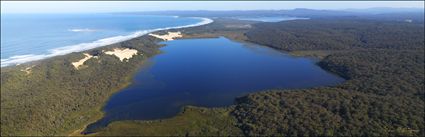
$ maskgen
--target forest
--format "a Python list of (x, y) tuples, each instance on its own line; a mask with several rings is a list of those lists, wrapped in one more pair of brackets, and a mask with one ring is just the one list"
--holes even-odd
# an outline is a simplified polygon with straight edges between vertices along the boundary
[(415, 50), (423, 50), (424, 38), (423, 24), (415, 24), (404, 22), (382, 21), (372, 20), (335, 18), (337, 19), (322, 19), (300, 20), (287, 21), (275, 23), (262, 23), (253, 25), (253, 28), (245, 34), (249, 39), (249, 41), (260, 44), (287, 51), (306, 50), (341, 50), (348, 49), (353, 50), (365, 48), (370, 49), (374, 48), (381, 49)]
[(324, 69), (339, 75), (348, 80), (342, 84), (335, 87), (328, 87), (298, 90), (273, 90), (260, 93), (256, 93), (237, 99), (236, 107), (233, 113), (238, 120), (238, 125), (243, 131), (245, 135), (254, 135), (325, 136), (333, 135), (344, 136), (385, 136), (392, 135), (415, 136), (423, 136), (425, 132), (424, 111), (424, 80), (425, 76), (424, 67), (424, 25), (401, 22), (362, 20), (353, 20), (327, 19), (329, 20), (291, 21), (285, 22), (256, 24), (253, 29), (246, 33), (249, 41), (262, 44), (285, 51), (303, 51), (326, 50), (331, 52), (317, 64)]
[[(234, 105), (222, 108), (185, 107), (179, 115), (169, 119), (150, 121), (119, 121), (113, 122), (93, 135), (176, 135), (185, 136), (214, 135), (237, 135), (254, 136), (258, 135), (283, 136), (425, 136), (424, 112), (425, 108), (424, 35), (424, 24), (395, 21), (339, 18), (299, 20), (271, 23), (264, 23), (241, 21), (226, 19), (217, 19), (211, 24), (192, 28), (180, 29), (186, 38), (212, 37), (225, 36), (240, 41), (246, 41), (267, 46), (290, 53), (301, 52), (308, 54), (320, 52), (324, 53), (317, 65), (346, 79), (345, 83), (331, 87), (319, 87), (308, 89), (272, 89), (250, 94), (236, 99)], [(84, 126), (89, 121), (93, 122), (102, 116), (101, 107), (111, 94), (128, 84), (133, 73), (142, 66), (145, 59), (158, 53), (158, 39), (145, 36), (132, 40), (88, 51), (91, 55), (99, 55), (99, 60), (92, 59), (86, 62), (86, 67), (76, 71), (69, 63), (84, 57), (80, 52), (35, 62), (30, 76), (19, 70), (33, 64), (24, 64), (18, 67), (2, 68), (1, 77), (1, 135), (65, 135)], [(135, 49), (143, 53), (129, 60), (125, 65), (116, 58), (99, 52), (115, 47), (125, 47)]]

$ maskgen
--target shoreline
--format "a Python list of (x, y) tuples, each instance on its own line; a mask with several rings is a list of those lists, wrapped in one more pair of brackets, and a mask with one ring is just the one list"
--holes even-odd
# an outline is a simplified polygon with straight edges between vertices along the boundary
[[(135, 75), (139, 70), (149, 66), (153, 63), (148, 60), (150, 58), (152, 57), (149, 57), (149, 58), (142, 60), (138, 67), (136, 68), (134, 72), (125, 77), (126, 81), (122, 86), (116, 88), (111, 90), (112, 92), (105, 101), (102, 105), (95, 109), (93, 110), (101, 114), (99, 115), (95, 115), (93, 119), (90, 121), (89, 121), (80, 128), (69, 132), (67, 132), (66, 136), (89, 136), (97, 134), (95, 133), (85, 134), (83, 133), (89, 125), (90, 125), (97, 122), (97, 121), (102, 119), (104, 117), (105, 113), (103, 110), (107, 102), (112, 96), (118, 93), (122, 90), (126, 88), (132, 84), (133, 80), (133, 78)], [(153, 56), (159, 54), (161, 53), (158, 53)]]
[[(105, 103), (103, 103), (101, 107), (95, 110), (101, 113), (101, 116), (97, 115), (93, 120), (86, 123), (80, 128), (67, 132), (66, 136), (84, 136), (93, 135), (97, 133), (89, 134), (83, 134), (83, 133), (90, 124), (94, 123), (99, 120), (103, 118), (103, 115), (106, 113), (101, 109), (104, 107)], [(214, 20), (207, 18), (203, 18), (209, 20), (207, 23), (203, 22), (206, 24), (202, 24), (202, 22), (196, 24), (200, 24), (202, 25), (197, 25), (191, 24), (193, 25), (187, 25), (186, 27), (176, 28), (178, 27), (173, 27), (166, 29), (153, 31), (134, 38), (122, 41), (121, 42), (122, 42), (129, 41), (133, 39), (142, 37), (142, 36), (149, 35), (150, 37), (155, 37), (156, 39), (160, 39), (158, 43), (157, 41), (156, 44), (163, 41), (168, 41), (154, 36), (150, 36), (149, 34), (155, 33), (158, 32), (165, 31), (175, 29), (180, 29), (187, 28), (196, 27), (209, 24), (213, 22)], [(132, 74), (126, 77), (127, 81), (124, 85), (115, 90), (111, 90), (113, 91), (111, 95), (106, 99), (107, 102), (111, 96), (119, 92), (120, 90), (124, 89), (130, 85), (131, 85), (134, 74)], [(146, 65), (151, 65), (145, 59), (136, 70), (140, 70), (141, 69)], [(88, 50), (81, 51), (79, 52), (84, 52), (92, 49), (88, 49)], [(179, 37), (178, 39), (185, 38), (183, 37)], [(109, 46), (110, 45), (106, 45), (102, 47)], [(26, 62), (29, 63), (34, 62), (32, 61), (30, 62)], [(137, 71), (133, 72), (136, 73)], [(117, 42), (117, 43), (121, 43), (119, 42)]]
[[(71, 136), (80, 135), (84, 135), (79, 131), (84, 131), (88, 125), (102, 118), (104, 114), (102, 108), (112, 95), (118, 93), (122, 89), (132, 83), (131, 79), (137, 71), (142, 66), (146, 63), (146, 59), (158, 54), (157, 52), (150, 55), (146, 56), (147, 58), (141, 60), (140, 56), (137, 60), (142, 62), (136, 61), (139, 63), (129, 65), (125, 68), (128, 68), (133, 66), (137, 68), (130, 68), (131, 72), (126, 74), (123, 81), (117, 83), (117, 87), (104, 93), (107, 94), (104, 98), (99, 98), (101, 103), (93, 109), (93, 108), (87, 111), (82, 111), (76, 112), (76, 114), (80, 113), (85, 115), (88, 119), (88, 121), (75, 123), (81, 126), (72, 127), (68, 127), (58, 132), (60, 135)], [(73, 57), (77, 54), (82, 54), (85, 52), (95, 51), (97, 50), (108, 49), (116, 47), (122, 47), (125, 43), (137, 44), (134, 46), (142, 46), (146, 48), (157, 49), (165, 45), (158, 44), (165, 40), (159, 38), (147, 35), (141, 35), (141, 36), (130, 39), (120, 42), (82, 51), (63, 55), (58, 56), (41, 60), (28, 62), (20, 65), (15, 66), (11, 66), (5, 67), (7, 71), (24, 66), (29, 65), (29, 64), (34, 65), (34, 64), (38, 67), (45, 67), (43, 63), (48, 63), (54, 60), (60, 60), (71, 57), (71, 59), (77, 59)], [(222, 36), (227, 37), (231, 39), (236, 39), (232, 35), (228, 35), (220, 31), (218, 32), (208, 32), (208, 27), (203, 27), (204, 24), (199, 26), (195, 25), (189, 25), (182, 28), (173, 28), (173, 27), (163, 30), (157, 30), (150, 33), (154, 33), (161, 34), (165, 32), (170, 31), (177, 32), (175, 31), (183, 32), (183, 36), (176, 39), (204, 38), (209, 36), (203, 35), (206, 31), (210, 34), (217, 36)], [(147, 40), (146, 41), (152, 41), (154, 45), (138, 45), (137, 43)], [(209, 24), (217, 20), (212, 20), (207, 24)], [(200, 30), (202, 32), (195, 32)], [(225, 27), (220, 29), (226, 29)], [(70, 64), (73, 68), (72, 64)]]
[[(18, 65), (2, 66), (2, 72), (8, 73), (9, 71), (13, 71), (17, 68), (24, 67), (28, 65), (34, 65), (38, 67), (38, 68), (44, 66), (44, 63), (59, 59), (59, 60), (71, 57), (75, 57), (74, 53), (77, 54), (82, 54), (86, 52), (90, 52), (94, 50), (105, 49), (116, 47), (116, 46), (121, 47), (123, 43), (133, 43), (137, 44), (139, 40), (140, 41), (154, 41), (155, 45), (152, 45), (155, 47), (148, 47), (146, 48), (157, 49), (162, 46), (158, 43), (164, 40), (151, 36), (146, 35), (152, 33), (160, 33), (164, 31), (175, 29), (184, 29), (206, 25), (215, 21), (204, 17), (204, 21), (194, 24), (187, 25), (183, 26), (171, 27), (156, 29), (145, 33), (139, 36), (121, 41), (115, 43), (89, 49), (85, 49), (81, 51), (68, 53), (61, 55), (56, 55), (51, 57), (45, 58), (39, 60), (29, 61)], [(77, 128), (70, 128), (61, 130), (59, 135), (69, 136), (82, 135), (80, 131), (84, 131), (89, 124), (95, 122), (103, 117), (104, 113), (102, 109), (106, 101), (114, 94), (118, 92), (129, 85), (134, 74), (138, 70), (146, 63), (146, 59), (151, 57), (153, 55), (146, 55), (148, 56), (143, 55), (143, 59), (138, 63), (137, 63), (139, 67), (132, 69), (132, 72), (128, 73), (125, 77), (123, 83), (118, 85), (118, 87), (106, 92), (107, 96), (99, 101), (103, 102), (93, 110), (87, 112), (81, 111), (81, 113), (86, 113), (86, 117), (90, 120), (78, 124)], [(72, 62), (69, 62), (72, 67)], [(159, 53), (152, 53), (155, 55)], [(152, 52), (151, 50), (147, 52)], [(135, 64), (131, 65), (134, 66)]]
[[(91, 119), (87, 122), (80, 128), (70, 131), (66, 133), (66, 136), (88, 136), (84, 134), (82, 134), (90, 124), (94, 123), (99, 120), (103, 118), (105, 114), (105, 113), (102, 109), (106, 104), (106, 102), (100, 106), (92, 110), (98, 113), (100, 114), (98, 115), (94, 115), (92, 119)], [(132, 81), (131, 80), (134, 74), (130, 74), (132, 75), (126, 77), (126, 78), (128, 81), (121, 86), (115, 89), (110, 90), (113, 91), (112, 94), (105, 100), (107, 101), (115, 94), (119, 92), (120, 90), (124, 89), (130, 85), (131, 85)], [(146, 61), (142, 61), (142, 68), (145, 62)], [(139, 67), (138, 69), (140, 69)]]
[[(113, 95), (125, 88), (132, 83), (132, 77), (135, 77), (134, 76), (133, 72), (124, 78), (126, 79), (124, 84), (115, 89), (114, 89), (107, 93), (110, 94), (103, 102), (100, 106), (95, 108), (90, 115), (92, 115), (89, 121), (85, 122), (80, 126), (77, 128), (63, 132), (64, 135), (69, 136), (75, 136), (79, 135), (81, 136), (94, 135), (92, 134), (85, 134), (83, 133), (89, 125), (103, 118), (103, 116), (105, 113), (102, 109), (105, 104), (109, 99)], [(162, 33), (173, 32), (184, 32), (183, 36), (176, 38), (179, 39), (204, 38), (209, 38), (208, 35), (202, 35), (206, 32), (202, 33), (196, 32), (198, 33), (187, 34), (187, 31), (191, 31), (195, 30), (195, 31), (199, 29), (205, 31), (204, 28), (191, 28), (194, 27), (198, 27), (203, 25), (198, 25), (200, 26), (190, 26), (182, 28), (171, 28), (163, 30), (159, 30), (147, 33), (143, 35), (130, 39), (116, 43), (117, 44), (121, 43), (122, 42), (130, 42), (134, 40), (137, 41), (138, 38), (143, 38), (143, 39), (151, 37), (155, 39), (154, 43), (158, 45), (161, 42), (167, 40), (152, 36), (151, 36), (147, 34), (154, 33), (161, 35)], [(234, 37), (231, 35), (226, 35), (219, 32), (211, 32), (211, 36), (215, 37), (220, 36), (222, 36), (228, 38), (232, 40), (243, 42), (249, 42), (242, 39), (238, 39), (238, 37)], [(88, 49), (83, 51), (78, 52), (78, 54), (89, 51), (95, 49), (102, 49), (112, 47), (114, 47), (114, 44), (110, 44), (101, 47), (97, 47), (92, 49)], [(145, 59), (136, 70), (134, 73), (141, 68), (139, 67), (145, 65), (146, 61)], [(43, 59), (43, 60), (27, 62), (26, 64), (34, 63), (39, 62), (46, 60), (47, 59)], [(62, 56), (65, 56), (70, 54), (66, 54)], [(16, 66), (10, 66), (10, 68), (14, 67)], [(53, 58), (46, 58), (49, 59), (55, 59)], [(147, 59), (150, 58), (149, 56)]]
[(185, 17), (190, 18), (200, 19), (201, 21), (197, 23), (179, 26), (152, 29), (142, 30), (136, 31), (128, 35), (122, 35), (105, 38), (90, 42), (76, 44), (74, 45), (60, 47), (52, 49), (49, 49), (47, 54), (33, 54), (19, 55), (15, 55), (6, 59), (1, 59), (1, 65), (0, 63), (1, 68), (5, 67), (16, 66), (46, 59), (57, 56), (66, 55), (75, 52), (82, 52), (96, 48), (103, 47), (123, 42), (146, 35), (151, 33), (173, 29), (178, 29), (194, 27), (206, 25), (215, 21), (209, 18), (201, 17)]
[[(156, 120), (122, 120), (110, 122), (107, 126), (103, 127), (106, 128), (111, 124), (115, 122), (148, 122), (146, 123), (159, 122), (166, 121), (178, 117), (184, 113), (184, 109), (188, 107), (195, 107), (201, 109), (226, 109), (235, 105), (236, 104), (230, 104), (230, 105), (218, 107), (206, 107), (190, 105), (183, 106), (179, 112), (175, 115), (171, 117), (155, 119)], [(96, 122), (96, 121), (86, 125), (82, 128), (76, 130), (69, 135), (72, 136), (78, 135), (83, 136), (95, 136), (102, 132), (96, 132), (85, 134), (83, 133), (87, 127), (89, 125)], [(229, 40), (242, 43), (243, 44), (254, 44), (258, 46), (263, 46), (266, 48), (270, 48), (271, 50), (275, 50), (278, 52), (282, 52), (282, 51), (283, 50), (278, 50), (272, 47), (270, 47), (262, 45), (248, 41), (239, 40), (230, 38), (228, 38)], [(215, 37), (199, 37), (195, 38), (191, 37), (185, 37), (184, 36), (173, 40), (185, 39), (189, 39), (208, 38), (217, 38)], [(338, 83), (334, 85), (327, 85), (326, 87), (331, 86), (329, 87), (333, 87), (342, 83), (345, 82), (345, 78), (344, 81), (340, 83)], [(287, 52), (283, 52), (283, 53), (291, 56), (295, 57), (297, 57), (292, 55)], [(158, 37), (155, 37), (162, 40), (160, 41), (168, 41), (162, 39)], [(333, 73), (330, 74), (335, 75), (335, 76), (339, 77), (339, 76)], [(115, 94), (119, 93), (119, 91), (112, 93)], [(290, 89), (293, 90), (299, 90), (297, 89)], [(181, 31), (177, 30), (175, 31), (179, 32)], [(142, 64), (143, 67), (146, 64)], [(77, 134), (76, 135), (77, 132), (81, 132)], [(259, 90), (262, 91), (266, 91), (264, 90)], [(223, 37), (225, 36), (221, 36), (219, 37)], [(325, 71), (329, 73), (331, 72)], [(309, 89), (311, 88), (307, 88), (305, 89)], [(102, 118), (103, 117), (99, 118), (102, 119)], [(130, 83), (131, 84), (132, 80)], [(305, 88), (300, 88), (303, 89)], [(236, 99), (239, 97), (235, 98)]]

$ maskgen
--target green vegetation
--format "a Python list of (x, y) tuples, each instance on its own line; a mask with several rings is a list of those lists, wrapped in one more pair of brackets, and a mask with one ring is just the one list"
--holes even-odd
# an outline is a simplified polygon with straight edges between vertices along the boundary
[(238, 99), (236, 108), (233, 113), (238, 119), (239, 127), (243, 130), (245, 135), (287, 135), (291, 136), (306, 135), (373, 136), (403, 135), (408, 136), (421, 136), (425, 135), (424, 108), (424, 85), (425, 81), (424, 62), (424, 24), (414, 24), (394, 22), (359, 20), (328, 20), (294, 21), (275, 23), (264, 23), (256, 25), (247, 35), (250, 41), (267, 45), (276, 48), (306, 55), (322, 55), (323, 59), (317, 64), (320, 66), (347, 79), (346, 83), (330, 88), (320, 88), (300, 90), (274, 90), (269, 92), (255, 93)]
[(95, 134), (97, 136), (136, 136), (140, 135), (157, 136), (201, 136), (199, 135), (216, 136), (243, 135), (241, 130), (235, 126), (236, 119), (229, 114), (232, 109), (228, 108), (214, 108), (210, 109), (186, 106), (180, 114), (172, 118), (168, 119), (152, 121), (120, 121), (111, 123), (108, 127)]
[(318, 89), (294, 90), (276, 90), (248, 95), (237, 100), (237, 106), (233, 114), (237, 117), (240, 128), (244, 131), (245, 135), (249, 135), (300, 136), (381, 136), (396, 135), (419, 136), (423, 134), (424, 125), (423, 121), (424, 107), (422, 100), (412, 99), (408, 97), (384, 96), (369, 94), (337, 88), (316, 88)]
[(274, 23), (262, 23), (253, 25), (253, 29), (246, 33), (246, 35), (250, 41), (275, 48), (287, 51), (306, 50), (336, 50), (366, 48), (392, 49), (405, 50), (419, 50), (423, 49), (424, 41), (424, 24), (414, 24), (403, 22), (397, 22), (375, 21), (368, 20), (342, 19), (314, 19), (310, 20), (297, 20)]
[(183, 34), (184, 32), (184, 37), (182, 38), (201, 38), (218, 37), (223, 36), (228, 38), (231, 39), (239, 41), (247, 41), (247, 37), (243, 34), (246, 33), (250, 28), (251, 30), (252, 24), (259, 22), (251, 21), (244, 21), (232, 19), (226, 19), (220, 18), (218, 19), (214, 19), (213, 23), (207, 25), (190, 28), (179, 29)]
[[(85, 62), (84, 67), (78, 70), (74, 68), (71, 63), (79, 60), (85, 57), (80, 53), (73, 53), (68, 55), (56, 57), (42, 61), (13, 67), (2, 68), (1, 73), (1, 135), (65, 135), (90, 123), (102, 117), (101, 108), (108, 98), (115, 92), (129, 84), (131, 76), (141, 65), (146, 58), (157, 53), (158, 47), (150, 37), (142, 37), (136, 39), (88, 51), (86, 52), (100, 57), (98, 59), (92, 58)], [(117, 47), (125, 47), (135, 49), (142, 53), (122, 63), (117, 57), (105, 54), (101, 50), (106, 51)], [(20, 70), (33, 65), (29, 74)]]
[(333, 53), (337, 53), (337, 52), (341, 53), (345, 53), (347, 51), (340, 50), (342, 51), (330, 50), (299, 50), (295, 51), (292, 51), (288, 53), (293, 56), (308, 57), (312, 57), (320, 59), (322, 59)]
[(412, 97), (412, 99), (420, 98), (424, 99), (424, 85), (425, 81), (424, 58), (424, 50), (400, 50), (375, 49), (371, 50), (361, 50), (353, 52), (342, 53), (338, 53), (330, 55), (320, 62), (319, 65), (326, 69), (339, 75), (349, 80), (338, 87), (367, 93), (371, 93), (379, 95), (400, 96), (405, 96)]
[[(348, 136), (425, 136), (424, 112), (425, 108), (424, 35), (424, 24), (360, 19), (328, 19), (301, 20), (273, 23), (262, 23), (222, 19), (218, 19), (212, 24), (192, 28), (180, 29), (185, 38), (214, 37), (223, 36), (242, 41), (248, 41), (265, 45), (296, 55), (320, 57), (319, 66), (346, 79), (346, 83), (333, 87), (324, 87), (308, 89), (284, 90), (272, 90), (251, 94), (237, 99), (234, 106), (227, 108), (216, 108), (212, 109), (187, 107), (178, 116), (168, 119), (153, 121), (116, 121), (93, 135), (179, 135), (183, 136), (190, 135), (196, 136), (205, 135), (232, 135), (317, 136), (321, 135)], [(155, 54), (159, 45), (154, 44), (159, 40), (151, 37), (145, 36), (118, 44), (89, 51), (92, 55), (98, 54), (100, 59), (89, 59), (81, 70), (75, 70), (70, 63), (84, 57), (80, 52), (36, 62), (31, 73), (27, 74), (20, 70), (32, 64), (26, 64), (18, 67), (2, 68), (1, 77), (1, 135), (63, 135), (78, 129), (102, 116), (100, 108), (110, 95), (127, 84), (131, 76), (140, 66), (145, 58)], [(132, 58), (125, 65), (113, 56), (102, 54), (101, 50), (106, 50), (114, 47), (128, 47), (142, 52), (144, 54)]]

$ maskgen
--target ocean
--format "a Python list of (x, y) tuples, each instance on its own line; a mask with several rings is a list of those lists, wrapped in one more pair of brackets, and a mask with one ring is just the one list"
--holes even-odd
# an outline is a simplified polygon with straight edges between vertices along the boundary
[(101, 14), (1, 14), (1, 67), (9, 66), (42, 59), (59, 55), (63, 55), (68, 53), (81, 51), (111, 44), (137, 37), (153, 31), (176, 28), (196, 26), (211, 23), (212, 20), (204, 18), (190, 17), (164, 16), (126, 14), (124, 13), (120, 14), (116, 13), (106, 14)]

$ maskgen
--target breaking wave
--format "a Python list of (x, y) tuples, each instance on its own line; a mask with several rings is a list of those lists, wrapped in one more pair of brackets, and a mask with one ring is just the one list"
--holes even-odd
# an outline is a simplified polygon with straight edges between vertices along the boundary
[[(1, 67), (2, 67), (34, 61), (43, 59), (60, 55), (63, 55), (74, 52), (78, 52), (103, 46), (109, 45), (117, 43), (138, 37), (156, 31), (172, 29), (184, 28), (205, 25), (213, 22), (214, 21), (208, 18), (194, 17), (190, 17), (193, 18), (199, 19), (203, 20), (199, 22), (198, 23), (180, 26), (160, 28), (154, 29), (145, 30), (137, 31), (129, 35), (123, 35), (106, 38), (87, 43), (81, 43), (79, 44), (62, 47), (56, 48), (49, 50), (47, 54), (40, 54), (34, 55), (36, 54), (19, 55), (13, 56), (9, 58), (5, 59), (1, 59)], [(86, 29), (74, 29), (74, 31), (83, 31)]]
[(70, 29), (67, 31), (76, 32), (94, 32), (98, 30), (85, 28), (83, 29)]

